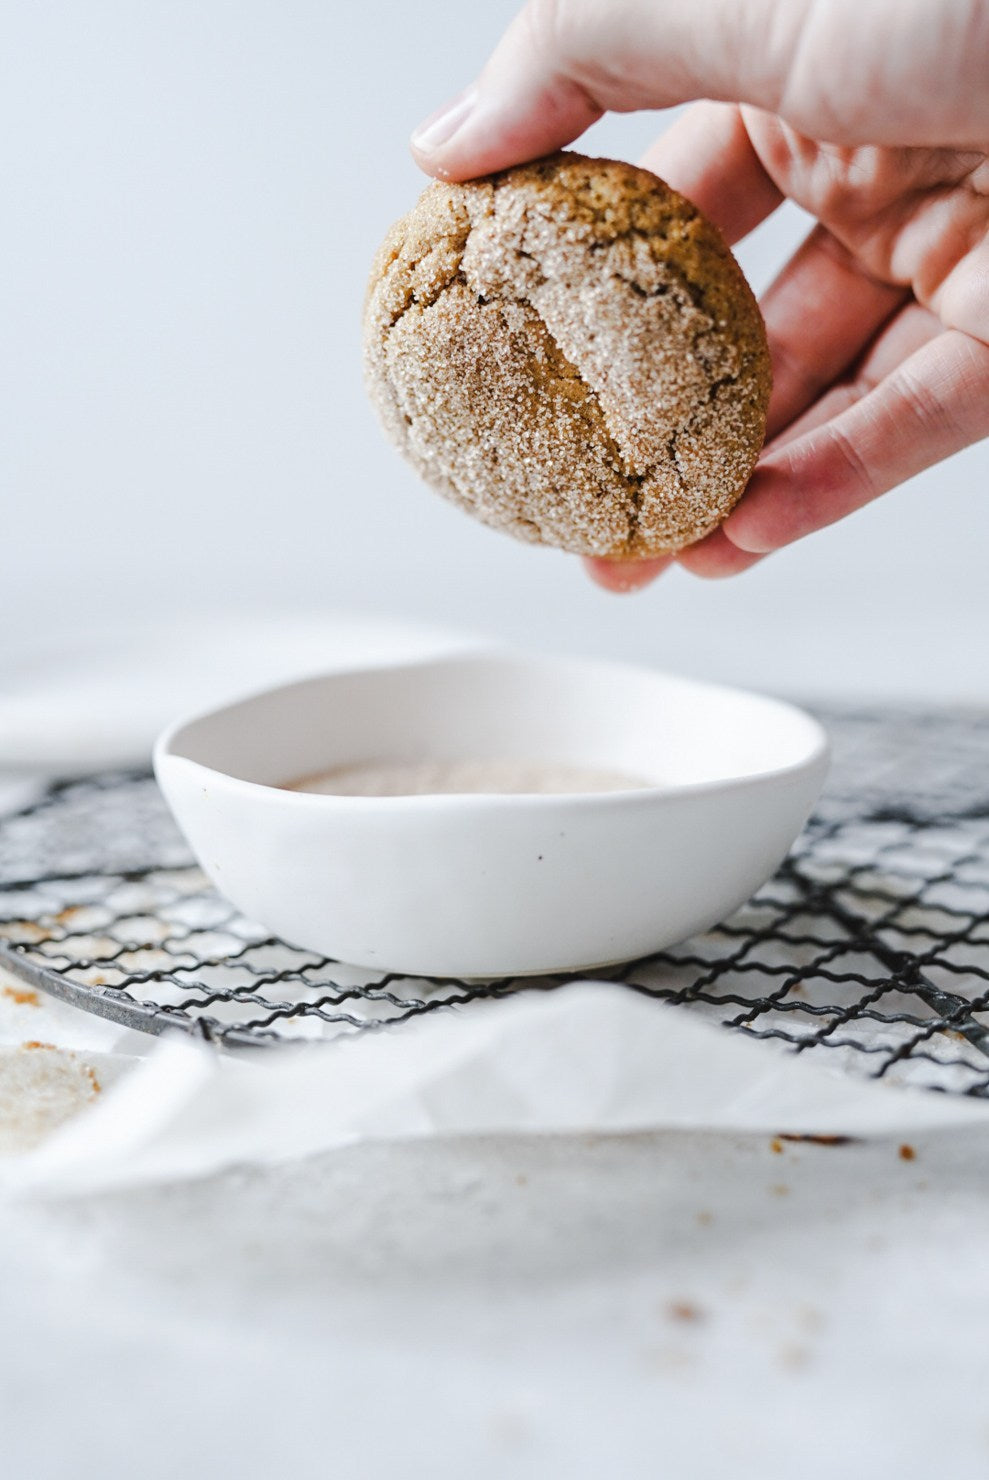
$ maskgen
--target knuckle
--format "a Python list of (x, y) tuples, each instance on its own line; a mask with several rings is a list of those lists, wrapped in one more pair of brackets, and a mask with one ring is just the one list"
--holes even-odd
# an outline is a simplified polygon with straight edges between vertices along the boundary
[[(527, 39), (535, 56), (541, 59), (547, 70), (585, 97), (590, 111), (600, 114), (606, 106), (600, 94), (608, 92), (610, 60), (613, 48), (608, 26), (601, 27), (608, 17), (585, 0), (530, 0), (525, 12)], [(622, 78), (618, 85), (619, 92), (626, 84)]]
[(526, 11), (529, 37), (538, 54), (558, 60), (566, 56), (570, 48), (574, 21), (572, 0), (530, 0)]
[(829, 430), (832, 447), (843, 470), (844, 475), (841, 481), (847, 484), (863, 501), (867, 501), (878, 494), (881, 490), (872, 471), (858, 447), (854, 438), (839, 422), (831, 423)]
[(962, 432), (960, 417), (963, 399), (951, 394), (946, 395), (934, 384), (903, 366), (899, 375), (902, 392), (902, 405), (916, 435), (920, 441), (935, 448), (955, 445)]
[(947, 327), (957, 329), (989, 347), (989, 218), (987, 220), (980, 240), (948, 277), (942, 291), (941, 316)]

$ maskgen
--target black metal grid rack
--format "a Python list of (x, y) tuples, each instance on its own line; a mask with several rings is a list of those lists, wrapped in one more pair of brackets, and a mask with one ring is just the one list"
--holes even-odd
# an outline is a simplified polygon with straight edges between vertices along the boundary
[[(734, 1029), (869, 1075), (977, 1096), (989, 1096), (989, 713), (831, 711), (823, 716), (836, 746), (832, 776), (818, 809), (778, 873), (742, 910), (718, 928), (679, 947), (601, 973), (638, 991), (712, 1016)], [(120, 1023), (154, 1032), (177, 1027), (231, 1047), (319, 1039), (381, 1026), (535, 986), (548, 991), (573, 976), (476, 982), (414, 979), (355, 968), (285, 944), (237, 914), (209, 885), (192, 862), (148, 774), (114, 773), (54, 784), (33, 803), (0, 822), (0, 963), (30, 984)]]

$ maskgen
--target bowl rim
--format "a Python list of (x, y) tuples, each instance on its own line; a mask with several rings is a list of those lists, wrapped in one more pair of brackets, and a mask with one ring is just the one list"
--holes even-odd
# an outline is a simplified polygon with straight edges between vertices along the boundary
[[(720, 792), (763, 787), (826, 767), (831, 753), (830, 739), (822, 723), (800, 705), (776, 696), (634, 663), (530, 651), (494, 644), (448, 654), (429, 655), (314, 674), (255, 690), (219, 705), (177, 717), (157, 736), (152, 753), (154, 772), (161, 783), (163, 768), (190, 768), (234, 791), (257, 797), (277, 797), (283, 805), (359, 814), (388, 812), (522, 810), (546, 810), (563, 805), (568, 808), (625, 808)], [(786, 764), (761, 770), (684, 782), (667, 782), (603, 792), (487, 792), (407, 794), (376, 796), (298, 791), (279, 784), (251, 780), (207, 764), (173, 748), (182, 731), (250, 704), (314, 685), (343, 682), (354, 677), (382, 678), (417, 670), (484, 667), (495, 663), (525, 669), (569, 669), (574, 672), (602, 672), (668, 682), (734, 700), (752, 700), (800, 720), (808, 735), (804, 753)]]

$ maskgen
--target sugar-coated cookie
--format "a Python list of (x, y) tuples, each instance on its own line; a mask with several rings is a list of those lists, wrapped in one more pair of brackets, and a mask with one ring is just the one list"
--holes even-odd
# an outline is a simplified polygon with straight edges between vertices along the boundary
[(367, 385), (389, 435), (429, 484), (481, 520), (520, 538), (587, 555), (636, 557), (676, 550), (705, 536), (727, 515), (743, 491), (762, 445), (771, 379), (765, 330), (755, 298), (719, 232), (694, 206), (647, 170), (568, 152), (463, 184), (432, 184), (389, 234), (375, 260), (365, 305), (364, 350)]

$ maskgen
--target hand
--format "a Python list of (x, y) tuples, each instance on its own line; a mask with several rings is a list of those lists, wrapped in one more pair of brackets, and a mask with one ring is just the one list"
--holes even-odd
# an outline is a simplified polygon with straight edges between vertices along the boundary
[[(417, 130), (412, 148), (423, 169), (442, 178), (464, 179), (540, 156), (570, 143), (605, 112), (665, 107), (701, 97), (647, 153), (643, 163), (697, 203), (735, 243), (789, 197), (813, 214), (817, 224), (762, 300), (775, 373), (765, 449), (743, 499), (719, 529), (675, 558), (698, 576), (724, 576), (744, 570), (773, 550), (835, 521), (989, 431), (989, 0), (690, 0), (530, 0), (497, 47), (476, 84)], [(667, 559), (636, 562), (587, 561), (593, 575), (612, 590), (634, 590), (672, 562)]]

